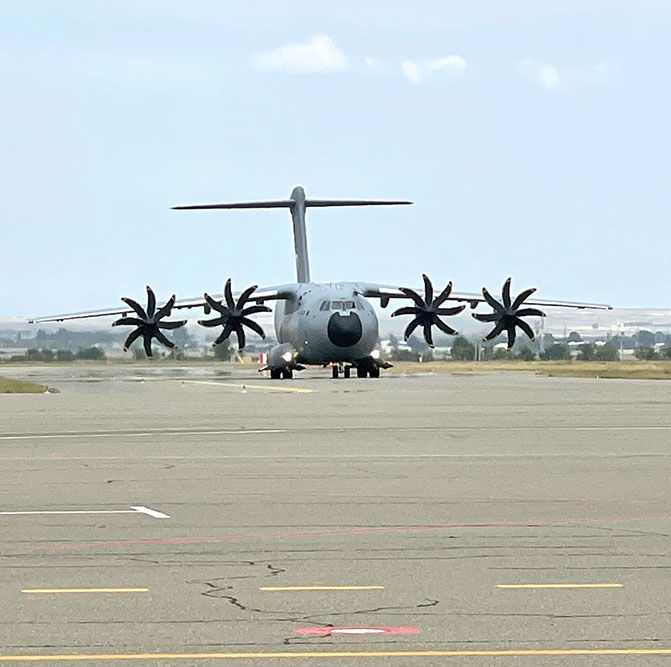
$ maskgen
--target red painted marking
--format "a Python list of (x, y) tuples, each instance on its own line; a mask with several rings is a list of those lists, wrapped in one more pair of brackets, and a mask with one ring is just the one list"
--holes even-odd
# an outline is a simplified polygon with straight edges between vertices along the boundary
[(318, 626), (316, 627), (310, 627), (296, 628), (295, 633), (302, 635), (312, 635), (325, 636), (340, 635), (387, 634), (415, 634), (420, 632), (420, 628), (414, 627), (348, 627), (326, 626)]

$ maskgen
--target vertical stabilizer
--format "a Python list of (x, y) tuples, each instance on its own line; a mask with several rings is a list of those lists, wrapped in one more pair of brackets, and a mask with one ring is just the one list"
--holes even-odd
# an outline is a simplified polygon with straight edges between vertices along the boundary
[(305, 193), (303, 187), (297, 186), (292, 191), (290, 198), (292, 202), (290, 209), (292, 218), (295, 250), (295, 257), (297, 282), (302, 283), (310, 283), (310, 274), (305, 215), (306, 207), (306, 202)]

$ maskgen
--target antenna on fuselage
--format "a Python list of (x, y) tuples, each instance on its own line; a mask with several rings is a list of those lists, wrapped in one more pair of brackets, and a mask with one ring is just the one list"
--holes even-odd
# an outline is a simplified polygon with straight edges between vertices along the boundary
[(302, 283), (310, 283), (310, 274), (305, 217), (306, 207), (337, 207), (360, 206), (397, 205), (410, 205), (412, 201), (366, 200), (329, 200), (307, 199), (303, 187), (297, 186), (292, 191), (289, 199), (284, 200), (249, 202), (221, 204), (204, 204), (177, 206), (171, 207), (176, 210), (213, 209), (249, 209), (272, 208), (289, 208), (292, 217), (295, 251), (297, 282)]

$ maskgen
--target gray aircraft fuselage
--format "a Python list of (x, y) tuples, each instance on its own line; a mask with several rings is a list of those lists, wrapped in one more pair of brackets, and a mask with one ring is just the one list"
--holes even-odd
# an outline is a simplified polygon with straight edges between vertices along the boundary
[(277, 303), (275, 310), (275, 331), (279, 343), (291, 346), (296, 354), (296, 362), (306, 364), (322, 364), (330, 362), (354, 362), (370, 356), (376, 345), (379, 332), (378, 319), (370, 302), (358, 291), (356, 283), (320, 284), (302, 283), (296, 285), (295, 296)]

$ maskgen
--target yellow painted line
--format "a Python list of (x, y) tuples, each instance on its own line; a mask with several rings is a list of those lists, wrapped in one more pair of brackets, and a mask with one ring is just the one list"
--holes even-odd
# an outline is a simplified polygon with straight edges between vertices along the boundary
[(207, 385), (237, 389), (248, 389), (275, 392), (283, 392), (304, 394), (317, 392), (316, 390), (305, 388), (280, 386), (275, 384), (269, 385), (241, 384), (236, 384), (225, 382), (205, 381), (187, 380), (183, 380), (182, 383), (189, 384)]
[(284, 586), (260, 587), (259, 591), (318, 591), (341, 590), (383, 590), (385, 586), (376, 585), (364, 586), (346, 585), (342, 586), (328, 585), (316, 585), (314, 586)]
[(603, 589), (622, 588), (624, 584), (616, 583), (575, 584), (567, 583), (550, 583), (546, 584), (497, 584), (495, 588), (504, 589)]
[(20, 592), (27, 594), (40, 594), (87, 593), (123, 593), (144, 592), (148, 592), (149, 588), (65, 588), (61, 589), (56, 588), (52, 589), (24, 589)]
[(228, 653), (147, 653), (125, 654), (65, 654), (43, 655), (0, 655), (0, 662), (112, 661), (183, 660), (182, 661), (251, 659), (266, 660), (271, 659), (358, 658), (375, 658), (379, 657), (398, 658), (421, 657), (478, 657), (553, 656), (563, 657), (570, 656), (638, 656), (671, 655), (671, 648), (638, 649), (634, 648), (614, 649), (512, 649), (490, 650), (433, 650), (377, 651), (289, 652)]

